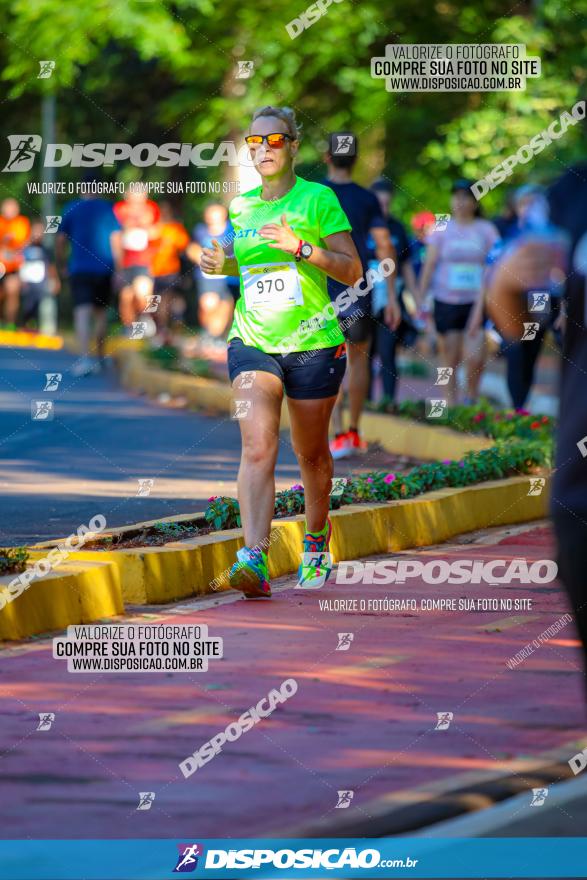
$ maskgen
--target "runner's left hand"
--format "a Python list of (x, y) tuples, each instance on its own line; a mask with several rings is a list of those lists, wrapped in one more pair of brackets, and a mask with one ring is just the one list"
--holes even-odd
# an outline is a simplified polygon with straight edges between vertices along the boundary
[(399, 303), (395, 299), (388, 302), (384, 309), (384, 323), (392, 330), (396, 330), (401, 322), (401, 311)]
[(272, 248), (281, 250), (287, 253), (296, 254), (300, 240), (291, 228), (287, 222), (285, 214), (281, 214), (281, 224), (272, 223), (266, 224), (259, 230), (259, 235), (268, 241), (268, 246)]

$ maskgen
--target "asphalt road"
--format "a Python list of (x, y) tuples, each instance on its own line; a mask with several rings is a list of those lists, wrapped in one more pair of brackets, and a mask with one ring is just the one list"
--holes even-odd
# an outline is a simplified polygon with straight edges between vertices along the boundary
[[(228, 418), (212, 418), (189, 411), (165, 409), (145, 398), (130, 395), (119, 387), (114, 369), (100, 376), (76, 379), (69, 374), (76, 357), (65, 352), (0, 347), (0, 544), (12, 545), (67, 535), (99, 512), (105, 516), (109, 527), (204, 509), (211, 494), (233, 494), (239, 459), (239, 424)], [(282, 439), (278, 471), (286, 486), (295, 482), (297, 474), (295, 458), (290, 446)], [(52, 421), (31, 419), (31, 401), (52, 400), (55, 407)], [(63, 374), (58, 391), (44, 391), (48, 371)], [(140, 480), (154, 480), (149, 496), (137, 496)]]
[[(203, 511), (210, 495), (236, 495), (236, 480), (240, 455), (239, 425), (228, 417), (211, 417), (191, 411), (165, 408), (147, 398), (130, 394), (119, 387), (114, 367), (101, 376), (76, 379), (69, 373), (76, 357), (64, 351), (0, 348), (0, 546), (11, 546), (66, 536), (99, 513), (105, 516), (109, 528), (189, 512)], [(336, 475), (387, 466), (396, 469), (407, 465), (379, 449), (374, 449), (366, 456), (337, 463)], [(287, 488), (300, 480), (288, 433), (282, 433), (277, 472), (277, 489)], [(32, 420), (31, 403), (40, 400), (53, 402), (53, 420)], [(44, 391), (47, 373), (63, 374), (57, 391)], [(140, 480), (153, 480), (149, 495), (137, 495)]]

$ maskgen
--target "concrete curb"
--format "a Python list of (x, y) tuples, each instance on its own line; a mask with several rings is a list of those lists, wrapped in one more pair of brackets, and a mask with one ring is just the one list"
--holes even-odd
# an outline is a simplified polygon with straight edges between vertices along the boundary
[[(90, 622), (124, 613), (121, 583), (116, 567), (105, 558), (102, 562), (89, 562), (81, 564), (77, 561), (67, 561), (42, 578), (33, 580), (20, 596), (9, 602), (0, 610), (0, 640), (16, 640), (51, 631), (64, 629), (69, 625)], [(15, 575), (0, 577), (0, 593), (14, 579)]]
[[(57, 567), (51, 576), (33, 581), (28, 590), (0, 611), (0, 639), (15, 639), (64, 627), (68, 624), (120, 614), (126, 605), (165, 604), (184, 598), (214, 593), (218, 578), (230, 568), (243, 541), (241, 529), (234, 529), (156, 547), (122, 550), (81, 550), (72, 552), (67, 563)], [(380, 504), (350, 505), (332, 513), (333, 531), (331, 550), (334, 562), (441, 543), (454, 535), (488, 527), (542, 519), (548, 510), (548, 489), (538, 496), (528, 496), (529, 477), (517, 477), (461, 488), (443, 489), (410, 499)], [(300, 560), (300, 547), (304, 526), (304, 516), (274, 520), (269, 558), (270, 575), (274, 578), (296, 571)], [(36, 561), (46, 556), (44, 548), (30, 550), (31, 561)], [(10, 576), (0, 581), (3, 587), (11, 580)], [(219, 589), (229, 589), (222, 583)]]
[[(390, 793), (365, 804), (354, 814), (351, 808), (345, 816), (333, 810), (332, 816), (326, 816), (318, 823), (281, 829), (271, 836), (278, 837), (306, 838), (343, 837), (381, 837), (410, 835), (421, 837), (476, 837), (472, 828), (489, 829), (493, 823), (484, 819), (496, 811), (506, 810), (515, 798), (517, 808), (523, 798), (528, 806), (532, 787), (544, 787), (574, 778), (567, 759), (585, 746), (584, 740), (580, 740), (533, 757), (521, 756), (504, 763), (504, 767), (494, 771), (469, 771), (425, 785)], [(469, 829), (462, 834), (460, 826)]]
[[(563, 819), (568, 827), (569, 811), (575, 810), (575, 803), (580, 804), (582, 815), (587, 803), (587, 777), (567, 777), (561, 764), (561, 772), (557, 777), (542, 771), (533, 773), (534, 777), (539, 777), (535, 787), (548, 787), (549, 791), (547, 799), (538, 812), (532, 810), (529, 814), (530, 794), (527, 790), (517, 795), (513, 794), (493, 806), (467, 813), (435, 824), (433, 828), (416, 832), (409, 836), (439, 838), (516, 837), (539, 836), (551, 837), (564, 835), (553, 832), (552, 823)], [(578, 831), (583, 830), (584, 826), (578, 821), (576, 826)]]
[[(371, 443), (378, 443), (386, 450), (396, 454), (425, 460), (460, 459), (467, 452), (489, 448), (496, 443), (490, 438), (457, 432), (445, 427), (429, 425), (396, 416), (367, 412), (362, 415), (361, 429), (364, 439)], [(189, 406), (212, 413), (229, 415), (233, 409), (233, 394), (230, 386), (220, 381), (189, 376), (149, 366), (140, 352), (130, 346), (124, 346), (113, 352), (123, 387), (154, 396), (163, 392), (186, 398)], [(287, 405), (283, 404), (280, 429), (289, 428)]]
[(59, 350), (63, 348), (64, 340), (62, 336), (50, 336), (45, 334), (32, 332), (25, 330), (0, 330), (0, 346), (32, 348), (54, 350)]

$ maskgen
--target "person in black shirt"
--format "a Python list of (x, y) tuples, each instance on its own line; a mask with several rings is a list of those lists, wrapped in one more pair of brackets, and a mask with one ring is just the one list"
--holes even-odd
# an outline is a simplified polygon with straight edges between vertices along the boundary
[[(583, 647), (584, 662), (587, 670), (587, 408), (586, 404), (587, 360), (587, 162), (570, 169), (553, 185), (548, 194), (551, 221), (569, 234), (569, 261), (564, 294), (567, 315), (564, 335), (561, 380), (560, 413), (556, 462), (551, 499), (551, 510), (558, 542), (559, 572), (573, 606), (576, 624)], [(542, 240), (528, 241), (499, 265), (490, 287), (488, 305), (491, 315), (499, 330), (509, 339), (520, 339), (523, 320), (532, 320), (525, 311), (524, 291), (532, 288), (548, 272), (556, 271), (556, 251), (547, 247)]]
[(407, 232), (404, 226), (390, 211), (393, 189), (392, 184), (384, 178), (378, 178), (371, 187), (379, 202), (381, 213), (386, 221), (397, 256), (397, 296), (401, 312), (401, 324), (395, 329), (390, 329), (384, 319), (384, 310), (378, 301), (374, 301), (373, 314), (376, 322), (371, 354), (372, 359), (377, 353), (381, 362), (383, 388), (385, 397), (390, 403), (394, 400), (398, 375), (396, 361), (396, 349), (399, 342), (410, 346), (415, 340), (417, 333), (404, 303), (403, 292), (406, 287), (416, 296), (418, 287), (411, 256), (411, 247)]
[[(343, 432), (340, 399), (333, 413), (333, 419), (336, 435), (329, 446), (334, 459), (367, 451), (367, 445), (359, 436), (359, 422), (368, 391), (370, 374), (369, 356), (374, 325), (371, 315), (371, 296), (361, 296), (357, 301), (339, 313), (339, 321), (348, 344), (349, 385), (348, 389), (350, 422), (349, 431)], [(333, 189), (352, 227), (351, 234), (361, 260), (364, 276), (369, 263), (368, 235), (374, 239), (377, 259), (396, 258), (387, 225), (381, 214), (378, 201), (373, 193), (352, 181), (352, 172), (357, 156), (357, 139), (352, 135), (352, 149), (344, 153), (337, 153), (332, 146), (340, 136), (330, 135), (331, 148), (326, 156), (328, 174), (323, 183)], [(393, 329), (398, 325), (401, 317), (395, 291), (395, 272), (388, 277), (388, 300), (384, 312), (384, 321)], [(345, 289), (345, 285), (328, 278), (329, 297), (333, 300)]]
[(59, 277), (51, 254), (47, 247), (43, 244), (44, 224), (41, 220), (34, 220), (31, 225), (30, 241), (23, 249), (23, 262), (19, 270), (22, 287), (21, 295), (23, 308), (22, 323), (24, 327), (32, 320), (39, 322), (40, 312), (45, 301), (59, 292), (60, 286)]

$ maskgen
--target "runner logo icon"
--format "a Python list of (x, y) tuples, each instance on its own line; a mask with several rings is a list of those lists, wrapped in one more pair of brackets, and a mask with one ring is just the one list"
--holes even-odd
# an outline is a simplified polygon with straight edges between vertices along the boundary
[(330, 137), (330, 155), (344, 155), (352, 157), (356, 155), (356, 140), (354, 135), (348, 132), (334, 133)]
[(437, 712), (437, 722), (434, 730), (447, 730), (450, 726), (450, 724), (454, 717), (454, 714), (451, 712)]
[(36, 155), (40, 152), (42, 144), (42, 139), (40, 135), (8, 135), (11, 153), (9, 158), (2, 171), (28, 171), (32, 168)]
[(533, 794), (530, 806), (542, 806), (545, 802), (545, 800), (548, 795), (548, 788), (533, 788), (532, 790)]
[(36, 731), (41, 731), (50, 730), (53, 723), (55, 719), (55, 713), (39, 713), (39, 723)]
[(194, 872), (198, 863), (198, 857), (203, 856), (203, 848), (201, 844), (178, 844), (179, 854), (176, 866), (173, 870), (174, 873), (181, 873)]

